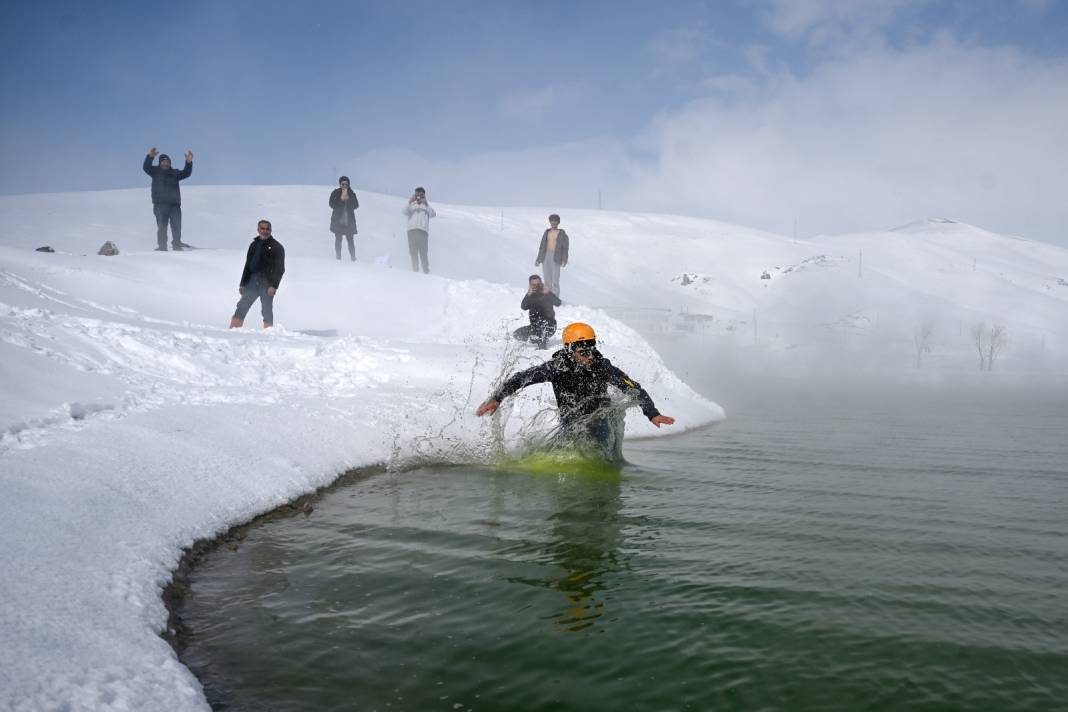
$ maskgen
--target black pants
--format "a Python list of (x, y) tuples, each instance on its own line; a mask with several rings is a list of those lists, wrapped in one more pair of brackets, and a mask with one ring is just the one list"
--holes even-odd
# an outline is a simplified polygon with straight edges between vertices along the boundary
[(152, 204), (157, 224), (157, 239), (158, 247), (165, 248), (167, 237), (167, 225), (170, 224), (172, 239), (172, 245), (177, 248), (181, 246), (181, 228), (182, 220), (180, 204)]
[(413, 271), (419, 271), (419, 264), (421, 259), (422, 265), (422, 271), (429, 274), (428, 251), (428, 232), (420, 229), (411, 229), (407, 231), (408, 238), (408, 242)]
[(535, 324), (533, 323), (527, 326), (521, 327), (513, 332), (513, 336), (518, 340), (535, 344), (540, 349), (546, 349), (548, 339), (553, 336), (556, 330), (556, 324), (548, 322), (540, 322)]
[(348, 250), (352, 261), (356, 261), (354, 238), (354, 234), (335, 233), (335, 245), (336, 259), (341, 260), (342, 240), (343, 237), (347, 239)]

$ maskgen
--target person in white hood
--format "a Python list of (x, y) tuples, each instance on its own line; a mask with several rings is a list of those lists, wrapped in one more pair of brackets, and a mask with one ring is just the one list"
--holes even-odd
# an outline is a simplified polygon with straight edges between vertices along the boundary
[(428, 248), (429, 220), (437, 214), (427, 201), (425, 188), (417, 187), (402, 212), (407, 216), (407, 236), (413, 271), (419, 271), (421, 261), (423, 273), (429, 273)]

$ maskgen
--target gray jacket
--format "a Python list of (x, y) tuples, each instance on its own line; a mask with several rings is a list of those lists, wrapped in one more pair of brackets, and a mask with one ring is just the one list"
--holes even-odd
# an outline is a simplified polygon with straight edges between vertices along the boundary
[(436, 216), (437, 214), (427, 201), (421, 204), (417, 203), (407, 203), (402, 210), (402, 213), (407, 216), (407, 229), (411, 230), (416, 229), (429, 232), (429, 219)]

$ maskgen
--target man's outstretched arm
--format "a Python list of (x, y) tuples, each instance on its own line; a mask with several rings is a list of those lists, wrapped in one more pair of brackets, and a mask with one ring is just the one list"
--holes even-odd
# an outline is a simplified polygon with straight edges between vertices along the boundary
[(185, 155), (186, 162), (183, 168), (178, 175), (178, 181), (183, 180), (189, 177), (192, 173), (193, 155), (191, 151), (187, 151)]
[(612, 365), (609, 369), (609, 382), (625, 393), (635, 393), (643, 413), (658, 428), (663, 424), (669, 425), (675, 423), (674, 418), (663, 415), (659, 412), (649, 394), (640, 384), (633, 380), (620, 369)]
[(476, 409), (476, 415), (492, 414), (497, 408), (503, 399), (513, 394), (525, 386), (548, 381), (551, 374), (549, 362), (515, 373), (508, 379), (484, 402)]

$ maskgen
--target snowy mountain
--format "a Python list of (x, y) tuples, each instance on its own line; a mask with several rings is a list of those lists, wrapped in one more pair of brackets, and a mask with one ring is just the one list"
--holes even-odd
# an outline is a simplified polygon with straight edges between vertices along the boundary
[[(73, 708), (204, 709), (200, 686), (158, 635), (167, 619), (160, 592), (185, 547), (330, 481), (347, 468), (386, 463), (402, 466), (411, 456), (477, 462), (493, 452), (492, 423), (471, 413), (502, 375), (546, 357), (510, 339), (508, 332), (526, 322), (519, 306), (549, 209), (438, 205), (430, 233), (431, 276), (410, 273), (400, 198), (358, 191), (358, 263), (335, 262), (327, 202), (330, 186), (183, 187), (184, 240), (206, 250), (158, 254), (148, 189), (0, 197), (0, 444), (4, 564), (0, 618), (0, 706), (21, 709)], [(714, 396), (728, 364), (750, 375), (845, 368), (896, 373), (978, 371), (978, 340), (1002, 329), (993, 371), (1063, 372), (1068, 339), (1068, 250), (939, 219), (879, 232), (798, 240), (712, 221), (673, 216), (558, 210), (571, 239), (571, 261), (562, 274), (560, 321), (584, 320), (596, 326), (604, 353), (647, 387), (662, 411), (679, 419), (675, 431), (718, 421), (724, 412), (680, 380), (665, 360)], [(287, 272), (275, 302), (276, 328), (228, 330), (244, 254), (259, 218), (269, 218), (287, 251)], [(552, 398), (542, 385), (517, 398), (504, 430), (514, 443)], [(633, 408), (628, 415), (629, 435), (662, 435)], [(110, 239), (121, 252), (112, 258), (95, 254)], [(258, 324), (258, 305), (245, 324)]]

